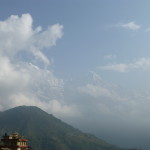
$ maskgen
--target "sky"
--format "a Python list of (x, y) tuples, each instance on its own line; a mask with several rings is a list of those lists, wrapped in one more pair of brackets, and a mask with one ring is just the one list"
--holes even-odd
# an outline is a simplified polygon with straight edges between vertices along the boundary
[(0, 0), (0, 112), (20, 105), (37, 106), (79, 129), (86, 132), (93, 134), (111, 143), (124, 147), (137, 147), (143, 150), (149, 150), (150, 128), (150, 80), (150, 8), (150, 0), (52, 0), (12, 0)]

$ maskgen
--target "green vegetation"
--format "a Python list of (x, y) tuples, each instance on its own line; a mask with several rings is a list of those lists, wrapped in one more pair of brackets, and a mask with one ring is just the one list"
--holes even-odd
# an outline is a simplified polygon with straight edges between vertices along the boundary
[(62, 121), (47, 113), (36, 107), (30, 106), (21, 106), (6, 111), (4, 112), (0, 112), (0, 133), (1, 137), (6, 131), (9, 135), (10, 134), (15, 131), (19, 132), (21, 136), (22, 135), (29, 139), (29, 145), (32, 146), (33, 150), (128, 150), (130, 149), (125, 149), (109, 144), (106, 142), (92, 135), (84, 133), (63, 122)]

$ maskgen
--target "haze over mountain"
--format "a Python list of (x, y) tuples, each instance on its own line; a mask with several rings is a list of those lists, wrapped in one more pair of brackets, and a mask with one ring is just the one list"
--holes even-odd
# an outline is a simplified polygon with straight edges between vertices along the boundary
[[(65, 123), (51, 115), (45, 112), (39, 108), (31, 106), (20, 106), (0, 113), (0, 135), (2, 136), (6, 132), (10, 134), (10, 133), (15, 132), (13, 131), (18, 132), (29, 139), (29, 144), (32, 146), (33, 150), (129, 150), (129, 149), (121, 148), (118, 147), (113, 145), (106, 142), (101, 139), (99, 139), (93, 135), (84, 133), (80, 131)], [(130, 149), (131, 150), (138, 150), (136, 149)]]

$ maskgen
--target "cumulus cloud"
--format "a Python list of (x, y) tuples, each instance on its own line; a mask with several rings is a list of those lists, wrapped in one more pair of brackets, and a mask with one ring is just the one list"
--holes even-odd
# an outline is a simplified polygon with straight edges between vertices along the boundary
[(50, 26), (44, 31), (43, 32), (41, 27), (38, 27), (34, 29), (32, 27), (33, 20), (30, 14), (23, 14), (21, 17), (12, 15), (7, 20), (1, 21), (0, 22), (0, 42), (1, 48), (0, 53), (1, 55), (9, 57), (11, 60), (17, 54), (21, 51), (27, 51), (33, 54), (36, 58), (44, 62), (42, 63), (49, 64), (49, 60), (48, 59), (42, 52), (43, 49), (45, 48), (49, 48), (54, 45), (56, 45), (56, 41), (62, 37), (63, 33), (62, 31), (63, 27), (62, 25), (57, 24)]
[(120, 27), (131, 30), (137, 30), (141, 28), (141, 26), (137, 24), (133, 21), (129, 22), (124, 24), (125, 23), (119, 23), (118, 22), (117, 27)]
[[(33, 20), (31, 14), (23, 14), (22, 16), (12, 15), (7, 19), (0, 22), (0, 110), (4, 110), (14, 106), (25, 105), (32, 105), (40, 107), (51, 113), (58, 115), (64, 114), (65, 115), (75, 115), (76, 111), (74, 107), (67, 104), (63, 101), (64, 83), (62, 79), (57, 78), (51, 70), (46, 69), (45, 65), (46, 66), (50, 65), (49, 58), (43, 53), (43, 49), (47, 50), (56, 44), (57, 40), (61, 38), (63, 34), (63, 26), (58, 24), (51, 25), (46, 30), (42, 30), (42, 27), (38, 27), (33, 30)], [(31, 56), (26, 60), (25, 55)], [(43, 65), (42, 67), (41, 62)]]
[(138, 60), (133, 62), (134, 63), (125, 64), (119, 63), (121, 64), (111, 64), (104, 66), (100, 66), (99, 69), (112, 71), (123, 72), (127, 72), (131, 70), (138, 69), (140, 69), (144, 71), (149, 71), (150, 69), (150, 59), (148, 58), (142, 58)]

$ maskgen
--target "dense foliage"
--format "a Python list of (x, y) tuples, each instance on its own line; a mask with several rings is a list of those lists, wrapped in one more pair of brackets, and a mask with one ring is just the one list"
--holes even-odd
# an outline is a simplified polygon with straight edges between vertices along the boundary
[(84, 133), (63, 122), (60, 120), (49, 114), (36, 107), (30, 106), (20, 106), (0, 113), (0, 135), (3, 135), (6, 131), (9, 135), (10, 134), (15, 131), (20, 133), (20, 135), (24, 135), (28, 140), (29, 138), (29, 145), (31, 145), (33, 150), (126, 150), (128, 149), (123, 149), (110, 144), (100, 139), (99, 139), (92, 135)]

